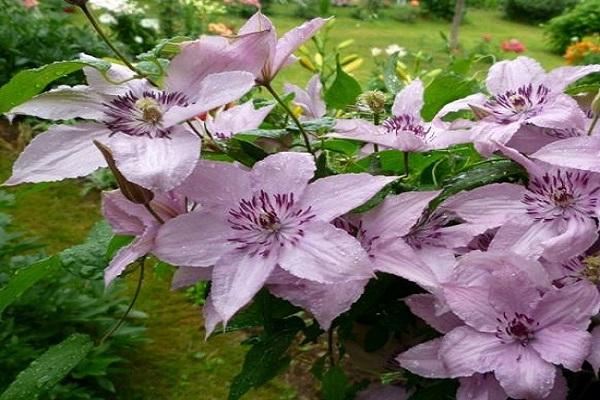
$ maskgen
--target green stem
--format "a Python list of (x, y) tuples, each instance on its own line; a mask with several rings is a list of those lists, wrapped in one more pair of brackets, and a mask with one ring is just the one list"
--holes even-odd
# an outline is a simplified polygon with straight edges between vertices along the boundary
[(269, 83), (263, 85), (270, 93), (273, 97), (281, 106), (295, 123), (304, 139), (305, 145), (308, 151), (314, 156), (314, 153), (310, 141), (308, 133), (305, 131), (300, 122), (287, 105), (283, 101)]
[(596, 113), (592, 122), (590, 126), (587, 134), (589, 135), (587, 136), (591, 136), (594, 129), (596, 125), (597, 124), (600, 117), (600, 113)]
[(328, 338), (327, 336), (328, 344), (328, 355), (329, 359), (330, 367), (334, 367), (335, 365), (335, 360), (333, 352), (333, 329), (329, 327), (328, 332)]
[(138, 75), (143, 76), (143, 74), (131, 63), (127, 59), (112, 43), (106, 35), (100, 26), (100, 25), (89, 8), (88, 9), (87, 4), (84, 4), (80, 7), (83, 12), (90, 23), (98, 34), (103, 40), (107, 45), (124, 64)]
[(406, 176), (408, 176), (410, 172), (409, 165), (409, 152), (404, 152), (403, 156), (404, 170)]
[(135, 304), (140, 293), (143, 281), (144, 275), (144, 269), (146, 256), (143, 256), (140, 260), (140, 272), (138, 281), (136, 289), (133, 297), (126, 311), (113, 327), (103, 336), (99, 343), (100, 346), (117, 331), (124, 324), (125, 320), (133, 308)]

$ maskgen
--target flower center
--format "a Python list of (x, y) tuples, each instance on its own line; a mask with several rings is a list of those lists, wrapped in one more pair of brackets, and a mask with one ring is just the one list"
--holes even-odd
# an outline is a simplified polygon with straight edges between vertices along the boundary
[(388, 134), (393, 134), (397, 135), (401, 132), (410, 132), (419, 137), (424, 138), (428, 131), (421, 123), (418, 119), (411, 115), (403, 114), (404, 115), (394, 116), (387, 119), (382, 123), (382, 126)]
[(294, 193), (270, 194), (262, 190), (250, 198), (241, 200), (236, 208), (230, 209), (228, 221), (232, 230), (232, 234), (228, 241), (236, 245), (238, 250), (247, 251), (252, 256), (258, 255), (266, 257), (283, 246), (295, 246), (304, 235), (303, 225), (312, 220), (316, 216), (311, 212), (311, 208), (301, 209), (295, 206)]
[(164, 113), (174, 106), (184, 106), (188, 105), (187, 97), (181, 93), (175, 92), (153, 91), (149, 90), (139, 94), (131, 91), (124, 95), (118, 96), (109, 103), (105, 104), (105, 115), (104, 122), (107, 128), (111, 130), (111, 134), (122, 133), (132, 136), (146, 136), (152, 138), (168, 138), (172, 132), (172, 127), (166, 128), (162, 125)]
[(453, 215), (443, 212), (435, 212), (428, 216), (426, 215), (420, 218), (417, 222), (403, 238), (408, 245), (415, 249), (420, 249), (426, 246), (441, 246), (439, 241), (442, 235), (440, 229), (449, 224), (454, 219)]
[(600, 285), (600, 257), (596, 256), (592, 256), (584, 259), (583, 264), (585, 267), (582, 272), (583, 277), (584, 277), (593, 284)]
[(559, 169), (534, 178), (530, 182), (528, 187), (529, 191), (524, 195), (522, 202), (527, 205), (527, 213), (539, 221), (549, 221), (559, 218), (565, 219), (576, 218), (594, 218), (596, 209), (599, 199), (600, 186), (592, 181), (592, 175), (586, 172), (578, 171), (564, 171)]
[(518, 313), (515, 312), (512, 317), (504, 313), (497, 320), (499, 324), (496, 331), (496, 335), (503, 343), (507, 343), (511, 341), (517, 341), (523, 346), (527, 346), (530, 341), (534, 339), (535, 328), (539, 325), (534, 319), (524, 314)]
[(543, 85), (539, 85), (534, 88), (532, 84), (522, 86), (515, 90), (510, 90), (489, 99), (484, 105), (484, 109), (488, 110), (493, 118), (498, 122), (503, 123), (507, 123), (515, 121), (521, 118), (528, 118), (538, 114), (542, 106), (547, 102), (549, 89)]

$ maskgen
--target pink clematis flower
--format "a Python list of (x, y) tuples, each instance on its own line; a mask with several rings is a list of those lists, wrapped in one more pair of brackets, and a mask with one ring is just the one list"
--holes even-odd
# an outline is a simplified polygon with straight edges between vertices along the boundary
[(298, 59), (292, 54), (305, 42), (315, 35), (320, 28), (328, 21), (322, 18), (315, 18), (291, 30), (278, 40), (276, 30), (269, 18), (259, 11), (252, 16), (240, 29), (238, 34), (243, 35), (257, 32), (268, 31), (269, 33), (265, 46), (267, 52), (262, 60), (261, 70), (257, 75), (257, 83), (264, 85), (268, 85), (275, 77), (281, 69), (288, 66)]
[(420, 113), (424, 103), (423, 97), (424, 89), (423, 83), (417, 78), (397, 94), (392, 109), (392, 116), (384, 121), (381, 125), (377, 126), (367, 121), (359, 119), (338, 120), (335, 127), (335, 132), (326, 136), (333, 137), (351, 139), (379, 145), (389, 148), (409, 152), (422, 152), (449, 147), (456, 144), (469, 142), (469, 135), (463, 132), (448, 132), (437, 129), (431, 124), (423, 121)]
[[(113, 280), (123, 272), (127, 266), (139, 258), (152, 252), (156, 247), (155, 238), (161, 227), (161, 222), (142, 205), (133, 203), (125, 198), (118, 190), (103, 193), (102, 204), (103, 215), (112, 227), (115, 234), (131, 236), (135, 236), (134, 241), (117, 252), (106, 269), (104, 277), (106, 285), (110, 284)], [(150, 206), (162, 221), (166, 221), (187, 212), (186, 199), (175, 190), (159, 194), (151, 201)]]
[(323, 117), (326, 113), (326, 106), (321, 96), (322, 86), (319, 74), (312, 76), (308, 83), (305, 90), (295, 85), (289, 84), (284, 84), (284, 93), (294, 93), (295, 96), (293, 102), (295, 104), (302, 109), (301, 120), (311, 120)]
[(237, 134), (259, 128), (261, 124), (274, 107), (274, 104), (255, 109), (251, 100), (245, 103), (225, 110), (218, 111), (214, 117), (209, 115), (204, 122), (204, 129), (215, 138), (221, 140), (228, 139)]
[[(491, 67), (486, 82), (490, 97), (479, 94), (448, 104), (438, 115), (443, 116), (450, 112), (471, 108), (479, 120), (470, 125), (471, 138), (479, 152), (488, 157), (499, 148), (494, 143), (507, 144), (521, 151), (532, 151), (552, 141), (585, 133), (586, 116), (574, 100), (562, 92), (569, 84), (589, 74), (600, 71), (600, 65), (593, 65), (578, 67), (562, 67), (546, 73), (540, 65), (531, 58), (521, 56), (513, 60), (500, 62)], [(510, 142), (514, 136), (516, 141), (512, 146)], [(526, 148), (521, 147), (521, 142), (525, 142)]]
[(222, 38), (205, 37), (186, 46), (170, 64), (163, 89), (156, 88), (144, 79), (135, 79), (134, 73), (123, 66), (113, 65), (108, 74), (111, 81), (124, 82), (118, 85), (110, 83), (96, 69), (84, 68), (89, 86), (61, 87), (42, 94), (12, 109), (9, 113), (32, 115), (42, 118), (64, 120), (78, 118), (95, 121), (78, 123), (74, 125), (56, 125), (34, 139), (14, 164), (13, 174), (5, 184), (11, 185), (27, 182), (53, 181), (87, 175), (106, 163), (91, 141), (97, 140), (111, 149), (118, 168), (131, 181), (151, 190), (166, 191), (178, 185), (192, 172), (199, 158), (201, 140), (188, 127), (180, 123), (212, 109), (236, 100), (252, 88), (257, 64), (242, 56), (249, 52), (255, 52), (256, 57), (265, 53), (263, 43), (267, 32), (242, 37), (231, 43)]
[(490, 246), (496, 249), (509, 249), (516, 253), (535, 258), (544, 257), (549, 260), (564, 261), (579, 255), (589, 248), (598, 239), (598, 227), (596, 221), (600, 208), (600, 175), (584, 171), (553, 167), (544, 163), (531, 161), (516, 151), (500, 144), (496, 144), (507, 156), (518, 162), (526, 168), (530, 177), (527, 189), (514, 185), (513, 190), (503, 203), (496, 203), (493, 198), (482, 199), (480, 212), (475, 209), (461, 214), (463, 218), (472, 222), (486, 220), (486, 213), (503, 211), (508, 216), (512, 218), (500, 228)]
[(211, 296), (213, 305), (223, 321), (227, 321), (262, 288), (277, 266), (296, 277), (320, 283), (333, 284), (372, 277), (372, 269), (368, 256), (356, 239), (328, 222), (362, 204), (396, 178), (358, 174), (347, 174), (323, 178), (309, 184), (315, 170), (314, 159), (308, 154), (282, 152), (258, 162), (250, 172), (234, 164), (201, 161), (202, 170), (192, 174), (183, 192), (192, 200), (199, 202), (203, 207), (200, 211), (181, 216), (166, 223), (159, 233), (157, 243), (161, 250), (155, 255), (171, 264), (204, 267), (214, 265)]

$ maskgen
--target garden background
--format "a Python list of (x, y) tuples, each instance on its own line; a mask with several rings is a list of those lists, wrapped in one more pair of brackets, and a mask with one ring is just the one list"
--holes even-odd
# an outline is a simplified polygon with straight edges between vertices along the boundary
[[(397, 73), (413, 74), (416, 68), (431, 71), (446, 67), (457, 54), (478, 59), (484, 70), (496, 59), (511, 59), (522, 53), (537, 59), (547, 70), (568, 63), (591, 63), (600, 58), (599, 1), (554, 0), (550, 1), (484, 0), (466, 2), (458, 49), (449, 48), (448, 38), (454, 9), (454, 1), (384, 2), (379, 0), (349, 1), (277, 1), (262, 2), (262, 7), (281, 33), (316, 15), (336, 16), (321, 38), (321, 53), (312, 41), (299, 53), (302, 61), (281, 73), (274, 85), (280, 89), (287, 80), (303, 86), (315, 71), (332, 67), (329, 58), (337, 52), (345, 68), (365, 89), (379, 86), (390, 55), (399, 54)], [(241, 369), (246, 348), (237, 345), (248, 333), (218, 335), (205, 342), (200, 309), (204, 286), (176, 292), (169, 289), (171, 270), (158, 262), (148, 274), (132, 315), (113, 341), (83, 365), (79, 365), (66, 380), (46, 394), (46, 398), (69, 399), (108, 398), (133, 399), (226, 399), (228, 384)], [(89, 257), (87, 276), (67, 270), (55, 271), (48, 282), (27, 292), (4, 313), (0, 330), (0, 393), (18, 373), (49, 346), (60, 342), (71, 331), (101, 332), (119, 317), (136, 288), (136, 277), (129, 277), (105, 294), (93, 248), (88, 241), (80, 251)], [(28, 261), (79, 244), (100, 217), (99, 191), (115, 185), (108, 174), (101, 172), (83, 180), (2, 189), (0, 199), (0, 285), (6, 282), (13, 272)], [(100, 56), (109, 52), (94, 35), (77, 8), (59, 0), (18, 1), (0, 0), (0, 86), (21, 69), (37, 67), (56, 60), (71, 59), (81, 52)], [(239, 1), (180, 0), (167, 2), (155, 0), (121, 1), (94, 1), (94, 11), (124, 51), (131, 55), (152, 49), (160, 37), (185, 36), (194, 37), (202, 33), (232, 34), (256, 9), (259, 0)], [(299, 347), (301, 352), (284, 375), (247, 395), (252, 399), (311, 399), (317, 397), (318, 382), (306, 377), (312, 363), (323, 351), (317, 344)], [(46, 128), (45, 122), (30, 118), (14, 120), (0, 119), (0, 180), (5, 180), (17, 155), (32, 137)], [(569, 15), (574, 7), (584, 6), (597, 10), (595, 16), (583, 11), (571, 19), (579, 23), (561, 22), (561, 14)], [(64, 83), (76, 83), (82, 77), (73, 75)], [(82, 254), (70, 255), (80, 261)], [(98, 282), (90, 285), (90, 276)]]

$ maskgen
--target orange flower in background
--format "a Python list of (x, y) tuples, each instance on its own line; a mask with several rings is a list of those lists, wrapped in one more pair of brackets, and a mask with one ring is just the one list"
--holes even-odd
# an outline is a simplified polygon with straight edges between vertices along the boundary
[(232, 36), (234, 33), (232, 29), (230, 27), (223, 23), (210, 23), (209, 22), (208, 27), (209, 32), (219, 35), (224, 36)]
[(524, 44), (517, 39), (513, 38), (513, 39), (502, 41), (501, 46), (502, 51), (507, 52), (522, 53), (526, 51), (526, 48)]
[(36, 0), (23, 0), (23, 6), (28, 9), (36, 7), (38, 5), (38, 1)]
[(600, 36), (594, 36), (592, 37), (585, 37), (580, 41), (575, 43), (568, 47), (564, 56), (568, 64), (579, 64), (583, 59), (583, 58), (589, 54), (595, 53), (600, 54)]
[(415, 7), (419, 7), (420, 5), (420, 4), (419, 0), (411, 0), (410, 2), (410, 6)]

